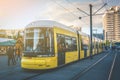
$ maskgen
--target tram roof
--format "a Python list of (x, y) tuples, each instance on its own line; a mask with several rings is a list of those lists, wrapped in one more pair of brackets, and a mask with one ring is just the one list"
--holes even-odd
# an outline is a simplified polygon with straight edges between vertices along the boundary
[(78, 33), (84, 36), (88, 36), (89, 38), (89, 35), (83, 32), (79, 31), (78, 32)]
[[(82, 36), (86, 36), (90, 37), (90, 35), (83, 32), (78, 31), (78, 33), (82, 35)], [(103, 41), (103, 40), (94, 36), (93, 35), (93, 39), (95, 39), (95, 41)]]
[(35, 27), (57, 27), (68, 30), (74, 32), (76, 32), (76, 30), (67, 26), (55, 21), (49, 20), (38, 20), (40, 21), (36, 21), (32, 22), (26, 26), (26, 28)]

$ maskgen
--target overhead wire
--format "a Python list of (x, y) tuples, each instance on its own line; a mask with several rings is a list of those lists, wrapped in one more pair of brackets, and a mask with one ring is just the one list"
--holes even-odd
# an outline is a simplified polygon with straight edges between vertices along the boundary
[[(77, 5), (73, 5), (69, 0), (64, 0), (67, 2), (70, 4), (71, 4), (71, 6), (75, 8), (77, 11), (77, 7), (74, 7)], [(81, 18), (86, 17), (90, 17), (88, 16), (81, 16)], [(82, 23), (86, 23), (84, 24), (89, 25), (88, 23), (84, 22)], [(88, 14), (87, 13), (87, 15), (88, 15)]]
[(78, 9), (74, 6), (76, 5), (74, 5), (68, 0), (64, 0), (68, 3), (73, 7), (75, 8), (73, 9)]
[[(105, 5), (99, 9), (95, 12), (92, 14), (96, 14), (97, 12), (98, 11), (102, 8), (104, 7), (106, 9), (102, 12), (104, 13), (100, 13), (96, 15), (103, 15), (107, 10), (108, 12), (108, 8), (110, 8), (114, 5), (111, 4), (113, 4), (120, 5), (120, 4), (119, 0), (106, 0), (108, 1), (104, 0), (101, 0), (103, 4), (107, 4)], [(75, 7), (69, 0), (65, 0), (72, 5), (74, 7)], [(84, 13), (83, 10), (82, 12)], [(83, 16), (86, 17), (88, 16)], [(119, 4), (117, 4), (117, 3), (118, 3)], [(95, 8), (96, 8), (96, 7), (95, 6)]]
[[(68, 9), (66, 8), (62, 5), (54, 0), (52, 0), (53, 2), (57, 4), (57, 5), (61, 7), (67, 11), (70, 12), (71, 15), (78, 18), (78, 15), (76, 15)], [(107, 6), (105, 6), (105, 10), (109, 10), (107, 9), (110, 8), (111, 7), (110, 3), (112, 2), (113, 4), (113, 0), (109, 0), (105, 1), (106, 0), (101, 0), (103, 4), (107, 3)], [(76, 9), (78, 8), (74, 6), (76, 6), (77, 5), (73, 5), (69, 0), (64, 0), (67, 2), (73, 7)], [(99, 15), (103, 14), (105, 12), (98, 14)], [(82, 16), (82, 18), (85, 17), (89, 17), (87, 16)], [(84, 23), (88, 25), (87, 23), (83, 22)], [(114, 0), (116, 1), (118, 0)], [(107, 7), (108, 5), (108, 8)]]
[[(104, 7), (107, 12), (108, 9), (107, 8), (108, 2), (107, 5)], [(104, 0), (101, 0), (103, 4), (105, 4)]]
[[(56, 0), (51, 0), (59, 6), (71, 13), (71, 15), (78, 18), (79, 20), (79, 16), (78, 16), (74, 14), (68, 9), (63, 6), (55, 1)], [(86, 25), (88, 25), (86, 22), (80, 21)]]
[(64, 9), (69, 12), (70, 12), (70, 14), (76, 17), (79, 17), (74, 14), (68, 9), (64, 7), (60, 4), (58, 3), (54, 0), (52, 0), (52, 1)]
[[(71, 4), (74, 8), (78, 10), (78, 7), (75, 7), (77, 5), (73, 5), (69, 0), (65, 0), (70, 4)], [(83, 13), (86, 13), (87, 15), (89, 14), (83, 11)], [(85, 17), (86, 17), (86, 16), (85, 15)]]
[(94, 15), (105, 6), (107, 5), (106, 2), (105, 4), (93, 13), (93, 15)]
[[(96, 15), (103, 15), (104, 13), (99, 13), (99, 14), (96, 14), (97, 12), (104, 7), (106, 4), (104, 3), (104, 5), (96, 11), (93, 14), (95, 17)], [(81, 12), (85, 13), (86, 15), (88, 15), (88, 16), (83, 16), (83, 17), (89, 17), (89, 14), (88, 14), (82, 10), (80, 9)], [(73, 6), (75, 7), (69, 0), (65, 0)], [(96, 15), (94, 15), (95, 13)], [(78, 8), (77, 9), (78, 9)]]
[[(72, 5), (74, 7), (87, 15), (89, 14), (84, 11), (75, 7), (75, 5), (73, 5), (69, 0), (65, 0)], [(96, 12), (102, 8), (104, 7), (101, 7), (101, 8), (96, 11)], [(100, 13), (98, 15), (102, 14), (104, 13)], [(82, 17), (86, 17), (88, 16), (84, 16)], [(104, 4), (106, 4), (105, 2)], [(103, 4), (103, 6), (104, 6), (104, 5)]]
[[(95, 16), (99, 15), (103, 15), (104, 13), (95, 14), (107, 4), (105, 2), (104, 4), (101, 8), (97, 9), (96, 10), (93, 14)], [(87, 15), (88, 15), (89, 16), (85, 16), (83, 17), (88, 17), (90, 16), (88, 14), (80, 9), (80, 11), (86, 14)], [(72, 5), (73, 5), (70, 1), (66, 0), (68, 2)], [(78, 8), (77, 7), (77, 9), (78, 9)], [(98, 17), (97, 18), (98, 20)]]
[(109, 9), (112, 5), (110, 5), (111, 1), (113, 3), (115, 2), (112, 0), (107, 0), (107, 5)]

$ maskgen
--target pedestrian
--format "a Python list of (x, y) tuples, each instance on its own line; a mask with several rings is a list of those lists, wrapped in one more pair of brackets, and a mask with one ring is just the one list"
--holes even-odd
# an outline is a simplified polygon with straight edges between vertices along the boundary
[(15, 56), (15, 51), (14, 47), (10, 48), (12, 49), (12, 57), (13, 63), (15, 66), (16, 63), (16, 59), (15, 58), (16, 54)]
[(16, 51), (16, 47), (14, 45), (14, 55), (16, 61), (17, 56)]
[(11, 63), (11, 61), (14, 66), (16, 63), (14, 55), (14, 49), (11, 47), (9, 47), (7, 51), (8, 61), (8, 67)]
[(21, 53), (20, 48), (17, 48), (16, 52), (17, 51), (16, 53), (17, 55), (17, 61), (20, 60), (21, 60)]

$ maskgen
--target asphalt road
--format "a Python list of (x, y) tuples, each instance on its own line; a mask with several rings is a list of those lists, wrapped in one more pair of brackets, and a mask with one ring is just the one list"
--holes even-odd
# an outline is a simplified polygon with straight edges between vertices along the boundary
[(111, 79), (109, 80), (120, 80), (120, 52), (117, 52), (117, 56), (115, 62), (115, 66), (114, 64), (113, 70), (111, 75)]
[[(81, 72), (86, 69), (86, 68), (90, 66), (100, 59), (107, 54), (109, 53), (102, 53), (104, 54), (100, 54), (93, 57), (93, 59), (88, 58), (84, 60), (78, 62), (71, 65), (69, 65), (63, 68), (61, 68), (56, 71), (51, 72), (35, 77), (28, 80), (72, 80), (72, 76), (73, 77), (80, 72)], [(89, 78), (87, 79), (82, 79), (85, 80), (89, 80)], [(94, 80), (98, 80), (96, 79), (91, 79)], [(92, 74), (94, 73), (89, 73)]]
[(80, 76), (81, 77), (77, 80), (108, 80), (109, 75), (111, 68), (112, 63), (114, 58), (114, 54), (113, 53), (109, 53), (109, 55), (99, 63), (86, 73), (84, 75)]
[[(93, 59), (88, 58), (77, 62), (60, 68), (46, 72), (47, 73), (41, 74), (39, 73), (42, 73), (39, 71), (40, 72), (27, 71), (23, 71), (20, 66), (20, 61), (18, 61), (16, 65), (14, 65), (8, 66), (7, 63), (7, 56), (0, 56), (0, 80), (71, 80), (72, 76), (73, 77), (80, 72), (81, 72), (88, 67), (93, 64), (101, 58), (107, 54), (108, 54), (106, 58), (105, 58), (86, 73), (81, 76), (80, 76), (78, 80), (108, 80), (108, 78), (110, 71), (111, 67), (114, 57), (114, 55), (117, 53), (112, 52), (114, 53), (109, 52), (111, 53), (106, 52), (108, 53), (104, 53), (94, 56)], [(117, 55), (114, 68), (113, 67), (113, 72), (111, 78), (111, 80), (120, 80), (120, 75), (119, 77), (120, 71), (120, 54), (119, 54), (120, 52), (118, 52)], [(33, 76), (34, 76), (35, 77), (28, 79), (27, 78), (32, 76)], [(35, 76), (33, 75), (37, 75), (37, 76)], [(38, 74), (39, 74), (40, 74), (39, 76)]]

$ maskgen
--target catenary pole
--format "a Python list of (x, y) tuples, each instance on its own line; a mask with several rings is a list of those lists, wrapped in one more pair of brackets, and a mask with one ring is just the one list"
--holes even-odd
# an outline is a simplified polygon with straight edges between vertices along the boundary
[[(92, 52), (93, 48), (92, 50), (93, 46), (92, 39), (92, 16), (99, 15), (103, 15), (103, 13), (101, 14), (95, 14), (105, 6), (108, 4), (106, 2), (103, 6), (96, 11), (95, 11), (93, 15), (92, 10), (92, 6), (93, 8), (92, 4), (89, 4), (90, 10), (90, 15), (86, 12), (78, 8), (77, 9), (82, 12), (88, 16), (90, 16), (90, 57), (92, 60), (93, 57), (92, 56), (93, 50)], [(82, 17), (79, 17), (80, 20)]]
[(90, 58), (92, 59), (93, 58), (92, 55), (92, 44), (93, 46), (92, 41), (92, 4), (89, 4), (90, 10)]

